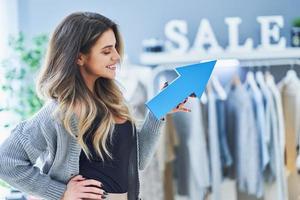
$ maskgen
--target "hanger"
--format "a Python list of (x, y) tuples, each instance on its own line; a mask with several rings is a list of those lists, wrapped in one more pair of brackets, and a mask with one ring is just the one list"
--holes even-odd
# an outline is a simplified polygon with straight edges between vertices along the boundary
[(274, 79), (273, 75), (272, 75), (270, 70), (271, 66), (271, 65), (267, 60), (265, 63), (265, 68), (266, 66), (264, 74), (265, 83), (267, 83), (270, 81), (268, 79), (272, 78), (274, 82), (275, 86), (276, 85)]
[(295, 63), (293, 62), (291, 62), (290, 65), (290, 69), (288, 70), (284, 79), (284, 83), (289, 83), (287, 82), (298, 80), (298, 77), (296, 71), (295, 72), (294, 67)]
[(265, 82), (266, 80), (267, 75), (266, 77), (266, 75), (270, 73), (270, 65), (268, 61), (265, 61), (265, 65), (263, 66), (265, 66), (263, 76), (264, 74)]
[(211, 82), (212, 80), (212, 86), (214, 90), (219, 96), (222, 100), (226, 100), (227, 99), (227, 95), (219, 80), (217, 76), (213, 76)]
[[(259, 89), (255, 80), (254, 76), (254, 72), (251, 70), (249, 70), (246, 75), (246, 79), (245, 84), (249, 85), (251, 88), (252, 90), (253, 88), (254, 92), (259, 92)], [(253, 68), (253, 64), (252, 67), (250, 64), (250, 68), (251, 67)]]
[(271, 65), (267, 60), (265, 63), (266, 68), (265, 72), (269, 72), (270, 74)]
[(208, 102), (208, 98), (206, 92), (207, 91), (204, 91), (201, 96), (200, 99), (200, 100), (202, 104), (206, 104)]
[(270, 85), (275, 86), (276, 88), (276, 84), (273, 76), (268, 70), (265, 74), (265, 79), (267, 84)]
[(255, 73), (255, 77), (257, 82), (260, 86), (265, 86), (265, 81), (264, 76), (262, 72), (263, 71), (258, 71)]

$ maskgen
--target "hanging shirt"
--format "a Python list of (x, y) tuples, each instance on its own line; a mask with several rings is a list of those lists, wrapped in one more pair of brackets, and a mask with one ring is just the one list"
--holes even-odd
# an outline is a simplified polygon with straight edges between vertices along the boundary
[(239, 191), (258, 196), (262, 196), (262, 194), (258, 192), (262, 184), (262, 177), (260, 165), (260, 149), (259, 138), (256, 127), (255, 120), (255, 115), (252, 107), (252, 103), (251, 98), (244, 85), (234, 85), (229, 92), (227, 101), (226, 102), (226, 118), (228, 119), (227, 124), (227, 132), (229, 136), (229, 140), (228, 140), (230, 151), (232, 152), (234, 164), (230, 173), (231, 176), (236, 177), (238, 187)]
[(211, 91), (209, 92), (208, 93), (208, 105), (207, 103), (208, 111), (208, 133), (209, 149), (210, 163), (211, 171), (212, 193), (212, 199), (215, 200), (219, 200), (222, 195), (220, 193), (221, 191), (222, 173), (221, 157), (220, 150), (220, 142), (219, 140), (217, 118), (216, 99), (215, 94)]
[(197, 98), (191, 98), (186, 102), (186, 106), (190, 108), (191, 112), (187, 113), (179, 112), (172, 114), (174, 125), (180, 141), (177, 150), (175, 165), (176, 173), (177, 177), (178, 194), (182, 195), (187, 196), (191, 199), (204, 199), (208, 188), (211, 184), (210, 179), (209, 162), (209, 157), (208, 153), (206, 136), (205, 131), (205, 125), (203, 119), (204, 111), (199, 99)]
[(217, 96), (215, 101), (216, 105), (217, 122), (218, 130), (218, 134), (220, 145), (220, 153), (222, 169), (228, 169), (233, 163), (231, 154), (228, 146), (228, 142), (226, 128), (226, 120), (228, 120), (225, 115), (225, 100), (223, 100), (219, 97)]
[(263, 196), (263, 173), (267, 166), (270, 160), (267, 147), (267, 142), (265, 133), (266, 127), (264, 114), (263, 97), (260, 90), (256, 91), (252, 89), (253, 88), (247, 86), (247, 90), (251, 98), (252, 108), (254, 112), (255, 122), (255, 128), (257, 132), (259, 147), (259, 168), (257, 172), (257, 176), (256, 191), (254, 194), (259, 198)]

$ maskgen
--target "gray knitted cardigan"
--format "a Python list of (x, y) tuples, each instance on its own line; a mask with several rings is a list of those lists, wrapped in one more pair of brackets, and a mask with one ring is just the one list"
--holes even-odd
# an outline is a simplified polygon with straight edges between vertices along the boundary
[[(69, 179), (78, 174), (79, 174), (79, 159), (81, 148), (76, 138), (67, 133), (61, 122), (53, 117), (52, 113), (58, 105), (57, 101), (50, 99), (34, 116), (27, 120), (21, 122), (14, 128), (9, 136), (0, 147), (0, 178), (21, 191), (40, 197), (44, 199), (55, 200), (61, 199)], [(135, 135), (135, 143), (130, 154), (129, 167), (128, 200), (135, 200), (139, 199), (139, 179), (138, 170), (142, 170), (146, 167), (154, 153), (160, 134), (160, 128), (164, 122), (157, 120), (151, 112), (148, 112), (142, 127)], [(71, 119), (72, 132), (78, 133), (78, 119), (74, 113)], [(42, 167), (37, 167), (36, 162), (38, 159), (42, 161)]]

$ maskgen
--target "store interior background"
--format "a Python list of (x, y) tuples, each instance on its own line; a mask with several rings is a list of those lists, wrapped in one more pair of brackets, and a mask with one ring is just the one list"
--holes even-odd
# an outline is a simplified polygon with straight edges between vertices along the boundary
[[(1, 0), (0, 11), (0, 46), (5, 47), (0, 49), (0, 59), (4, 58), (8, 56), (7, 41), (7, 35), (23, 32), (28, 40), (40, 34), (50, 34), (60, 21), (67, 15), (75, 11), (93, 11), (104, 15), (110, 18), (119, 24), (125, 45), (125, 52), (128, 57), (130, 63), (136, 66), (144, 65), (139, 58), (143, 52), (142, 42), (144, 39), (155, 38), (165, 40), (164, 30), (167, 22), (174, 19), (186, 20), (188, 27), (187, 37), (192, 47), (201, 19), (205, 18), (209, 20), (219, 45), (224, 49), (228, 44), (228, 27), (224, 21), (225, 17), (239, 17), (243, 20), (239, 27), (239, 31), (240, 43), (244, 43), (245, 39), (252, 38), (254, 42), (254, 50), (260, 43), (260, 25), (257, 20), (257, 16), (266, 16), (281, 15), (284, 19), (284, 26), (280, 31), (280, 35), (286, 38), (287, 48), (291, 43), (291, 31), (293, 18), (300, 17), (300, 0), (254, 0), (250, 1), (240, 0), (212, 0), (208, 1), (200, 0), (173, 1), (169, 0), (159, 1), (161, 0), (143, 1), (136, 0), (124, 1), (112, 0), (108, 1), (94, 0), (85, 1), (81, 0), (15, 0)], [(277, 66), (269, 69), (277, 81), (283, 78), (291, 67), (288, 63), (286, 66)], [(0, 133), (0, 144), (9, 133), (4, 134)], [(220, 80), (224, 83), (228, 82), (229, 78), (220, 76)], [(300, 77), (300, 66), (298, 65), (294, 68)], [(250, 68), (243, 68), (242, 75)], [(221, 75), (223, 69), (217, 70)]]
[[(88, 3), (80, 1), (67, 1), (65, 0), (58, 2), (50, 0), (34, 0), (18, 1), (14, 0), (10, 2), (12, 9), (11, 16), (14, 12), (17, 17), (13, 16), (14, 23), (9, 22), (8, 26), (12, 26), (13, 31), (21, 31), (25, 33), (28, 38), (33, 37), (41, 33), (50, 33), (63, 17), (74, 11), (95, 11), (109, 17), (117, 22), (120, 26), (125, 44), (125, 51), (130, 62), (134, 64), (141, 64), (140, 56), (143, 50), (142, 43), (143, 39), (156, 38), (165, 40), (164, 29), (167, 22), (174, 19), (186, 20), (188, 27), (188, 32), (186, 35), (191, 46), (193, 45), (201, 19), (205, 18), (209, 20), (219, 45), (225, 49), (228, 44), (228, 27), (224, 21), (225, 17), (239, 17), (243, 20), (239, 27), (240, 44), (243, 44), (247, 38), (252, 38), (255, 49), (260, 43), (260, 25), (257, 20), (257, 16), (264, 16), (281, 15), (284, 19), (284, 27), (280, 31), (280, 35), (286, 38), (287, 48), (291, 43), (291, 32), (292, 22), (294, 18), (299, 16), (299, 10), (300, 2), (296, 0), (279, 0), (275, 1), (267, 0), (259, 1), (261, 0), (246, 1), (230, 0), (226, 1), (216, 0), (207, 1), (199, 0), (177, 1), (176, 2), (169, 0), (164, 1), (154, 0), (150, 2), (144, 1), (132, 0), (128, 2), (113, 0), (109, 2), (94, 0), (90, 0)], [(274, 66), (271, 70), (277, 81), (281, 79), (286, 72)]]
[(206, 18), (209, 20), (220, 45), (224, 47), (227, 46), (228, 36), (227, 26), (224, 21), (224, 17), (233, 17), (238, 16), (243, 20), (240, 26), (240, 42), (244, 41), (248, 37), (253, 38), (255, 48), (259, 43), (259, 24), (256, 20), (257, 16), (263, 16), (280, 15), (284, 16), (284, 28), (280, 33), (287, 38), (287, 44), (290, 44), (290, 31), (292, 19), (299, 16), (300, 1), (294, 0), (279, 0), (275, 1), (269, 0), (257, 0), (249, 1), (229, 0), (225, 1), (217, 0), (206, 1), (200, 0), (176, 1), (167, 0), (163, 1), (158, 0), (148, 1), (140, 1), (136, 0), (124, 1), (112, 0), (108, 2), (96, 0), (91, 0), (87, 3), (79, 0), (75, 1), (35, 0), (27, 0), (23, 1), (17, 1), (17, 17), (18, 28), (30, 37), (40, 33), (50, 33), (63, 17), (74, 11), (93, 11), (98, 12), (116, 21), (120, 26), (125, 42), (126, 51), (131, 61), (135, 63), (139, 63), (139, 56), (142, 50), (141, 45), (142, 40), (146, 38), (156, 37), (164, 39), (164, 26), (169, 20), (176, 19), (180, 19), (185, 20), (188, 24), (188, 32), (187, 36), (192, 45), (201, 19)]

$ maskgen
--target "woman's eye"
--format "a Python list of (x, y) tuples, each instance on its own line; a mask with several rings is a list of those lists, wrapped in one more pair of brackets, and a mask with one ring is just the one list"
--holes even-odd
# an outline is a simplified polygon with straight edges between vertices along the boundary
[(106, 55), (110, 54), (110, 52), (102, 52)]

